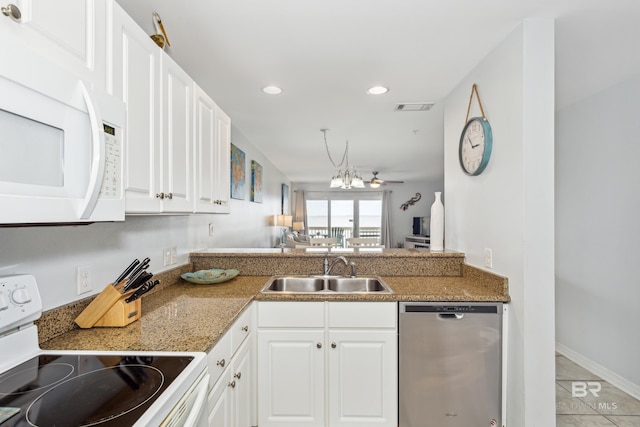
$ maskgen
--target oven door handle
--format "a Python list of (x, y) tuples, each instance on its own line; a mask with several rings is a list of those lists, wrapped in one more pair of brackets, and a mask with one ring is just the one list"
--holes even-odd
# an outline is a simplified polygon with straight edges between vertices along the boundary
[(207, 412), (206, 408), (208, 388), (210, 375), (208, 372), (200, 381), (197, 387), (193, 391), (193, 393), (197, 393), (196, 397), (191, 408), (189, 417), (185, 420), (184, 427), (197, 427), (202, 417), (207, 420)]
[(95, 98), (84, 82), (80, 81), (81, 90), (87, 107), (91, 129), (92, 150), (91, 173), (90, 178), (80, 212), (80, 219), (88, 219), (91, 215), (96, 205), (104, 176), (105, 164), (105, 139), (102, 127), (103, 122), (99, 108)]

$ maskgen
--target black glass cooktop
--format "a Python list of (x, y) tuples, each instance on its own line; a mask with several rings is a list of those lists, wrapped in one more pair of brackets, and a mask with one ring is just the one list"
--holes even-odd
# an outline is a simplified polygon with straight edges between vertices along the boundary
[(38, 356), (0, 375), (0, 427), (77, 427), (81, 426), (120, 427), (133, 425), (194, 358), (186, 356), (128, 356), (106, 355), (47, 355)]

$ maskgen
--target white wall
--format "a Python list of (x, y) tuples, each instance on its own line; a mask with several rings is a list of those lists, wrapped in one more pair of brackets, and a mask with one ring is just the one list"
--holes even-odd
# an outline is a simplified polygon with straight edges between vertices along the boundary
[[(150, 272), (158, 272), (168, 269), (163, 264), (162, 252), (164, 248), (177, 246), (179, 263), (186, 262), (188, 253), (199, 248), (212, 247), (272, 247), (276, 242), (278, 233), (275, 227), (266, 227), (268, 215), (280, 213), (281, 184), (290, 182), (248, 141), (232, 127), (232, 142), (245, 152), (248, 163), (245, 200), (231, 200), (231, 215), (127, 216), (125, 222), (115, 223), (98, 223), (85, 226), (67, 226), (8, 228), (0, 228), (0, 275), (19, 273), (33, 274), (38, 282), (45, 310), (57, 307), (100, 291), (108, 283), (114, 280), (123, 269), (135, 258), (151, 258)], [(250, 160), (257, 160), (263, 167), (263, 203), (249, 202), (249, 194), (251, 178)], [(93, 278), (93, 292), (78, 296), (76, 288), (76, 268), (82, 265), (90, 265)], [(214, 236), (209, 238), (208, 223), (214, 223)]]
[(614, 382), (610, 375), (620, 376), (623, 383), (615, 384), (640, 397), (640, 342), (637, 331), (640, 296), (637, 266), (640, 259), (640, 223), (637, 218), (640, 207), (640, 185), (638, 162), (640, 158), (640, 142), (638, 127), (638, 113), (640, 109), (640, 75), (580, 102), (557, 111), (556, 125), (556, 330), (558, 343), (572, 351), (584, 362), (596, 364), (608, 372), (596, 372)]
[[(510, 290), (508, 346), (507, 426), (555, 426), (554, 345), (553, 220), (554, 32), (553, 21), (527, 20), (490, 53), (447, 97), (445, 107), (445, 248), (466, 252), (466, 263), (484, 268), (483, 250), (490, 247), (493, 252), (493, 271), (508, 277)], [(462, 172), (458, 159), (458, 145), (473, 83), (477, 83), (484, 109), (493, 131), (494, 142), (492, 158), (485, 172), (477, 177), (469, 177)], [(481, 115), (475, 101), (471, 116)]]

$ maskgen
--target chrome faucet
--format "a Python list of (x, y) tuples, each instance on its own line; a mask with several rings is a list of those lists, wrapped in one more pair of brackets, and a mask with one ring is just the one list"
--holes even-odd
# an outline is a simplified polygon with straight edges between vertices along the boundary
[[(344, 256), (338, 256), (334, 258), (330, 263), (328, 257), (328, 253), (325, 257), (323, 264), (323, 275), (328, 276), (331, 272), (338, 261), (342, 261), (346, 267), (349, 264), (347, 260)], [(352, 269), (353, 271), (353, 266)]]

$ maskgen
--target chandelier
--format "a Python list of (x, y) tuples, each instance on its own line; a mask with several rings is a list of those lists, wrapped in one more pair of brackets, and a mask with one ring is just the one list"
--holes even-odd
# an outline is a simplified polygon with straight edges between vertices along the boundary
[(347, 140), (342, 159), (339, 164), (336, 164), (331, 155), (329, 150), (326, 135), (327, 129), (320, 129), (323, 133), (325, 146), (329, 160), (337, 171), (336, 175), (331, 178), (330, 184), (330, 188), (339, 188), (343, 189), (360, 188), (365, 188), (364, 182), (360, 175), (354, 167), (349, 165), (348, 142)]

